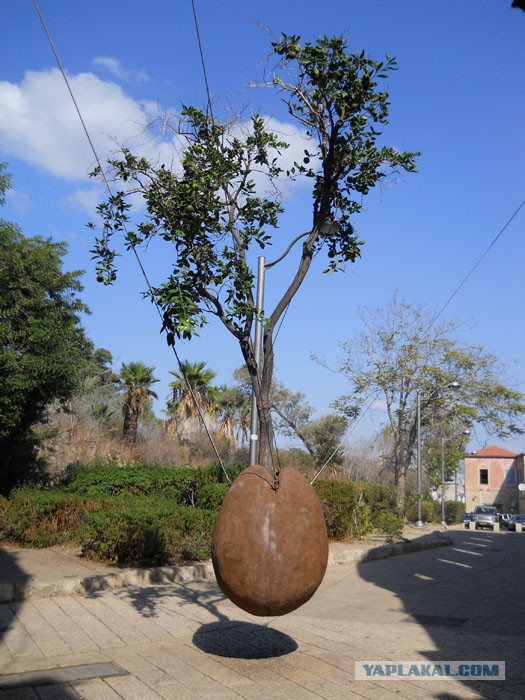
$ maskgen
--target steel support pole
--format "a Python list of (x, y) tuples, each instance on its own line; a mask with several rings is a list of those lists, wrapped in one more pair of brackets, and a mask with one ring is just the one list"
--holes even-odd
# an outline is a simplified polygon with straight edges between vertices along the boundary
[[(258, 259), (258, 268), (256, 302), (256, 318), (254, 340), (254, 356), (257, 367), (257, 377), (251, 380), (259, 383), (259, 388), (261, 376), (263, 355), (262, 350), (262, 317), (264, 310), (265, 257), (261, 255)], [(250, 466), (257, 464), (259, 448), (259, 418), (257, 404), (256, 392), (254, 387), (252, 387), (252, 400), (250, 430), (249, 461)]]

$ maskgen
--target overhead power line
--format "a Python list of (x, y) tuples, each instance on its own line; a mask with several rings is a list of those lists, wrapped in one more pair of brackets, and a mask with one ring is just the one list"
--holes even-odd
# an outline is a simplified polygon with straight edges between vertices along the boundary
[(525, 198), (507, 221), (489, 245), (481, 255), (460, 283), (446, 301), (432, 320), (428, 328), (429, 330), (456, 296), (496, 243), (510, 224), (516, 217), (520, 211), (525, 205)]

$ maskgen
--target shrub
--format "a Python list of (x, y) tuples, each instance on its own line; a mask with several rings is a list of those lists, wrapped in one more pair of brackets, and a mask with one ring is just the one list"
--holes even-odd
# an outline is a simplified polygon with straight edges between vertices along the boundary
[(364, 498), (370, 509), (371, 520), (377, 526), (377, 520), (386, 512), (391, 512), (398, 513), (397, 497), (396, 488), (392, 484), (369, 483), (358, 483)]
[(42, 547), (69, 541), (74, 541), (77, 530), (85, 513), (97, 508), (97, 503), (58, 491), (48, 492), (23, 488), (13, 492), (11, 497), (2, 507), (0, 514), (0, 527), (4, 538), (21, 544)]
[[(113, 462), (104, 467), (98, 462), (83, 466), (78, 463), (70, 465), (63, 487), (67, 492), (92, 497), (118, 496), (124, 494), (146, 496), (161, 496), (173, 499), (180, 505), (197, 506), (201, 507), (201, 491), (210, 484), (227, 484), (223, 469), (218, 464), (203, 468), (182, 467), (178, 468), (163, 467), (156, 465), (139, 464), (124, 466), (116, 466)], [(244, 465), (232, 465), (225, 468), (231, 482), (244, 469)], [(216, 495), (220, 494), (221, 490), (215, 490)]]
[(384, 536), (389, 543), (402, 539), (403, 526), (404, 522), (402, 518), (394, 512), (386, 511), (380, 514), (376, 522), (376, 528), (380, 534)]
[(168, 499), (160, 499), (128, 498), (124, 500), (114, 499), (107, 501), (104, 509), (87, 516), (83, 524), (79, 539), (87, 558), (121, 564), (138, 564), (157, 565), (167, 563), (179, 563), (183, 561), (208, 559), (211, 554), (211, 539), (216, 513), (175, 505)]
[(203, 486), (200, 491), (198, 502), (198, 507), (207, 510), (218, 511), (220, 508), (228, 491), (229, 487), (227, 483), (210, 483)]
[(85, 519), (79, 538), (85, 556), (90, 559), (112, 563), (125, 564), (164, 564), (168, 558), (168, 552), (165, 538), (158, 520), (151, 514), (137, 512), (129, 503), (127, 507), (110, 507), (92, 514)]
[(209, 469), (179, 468), (171, 468), (139, 465), (128, 467), (89, 467), (82, 469), (77, 469), (71, 476), (64, 487), (68, 492), (90, 497), (118, 496), (124, 494), (146, 496), (160, 496), (171, 498), (181, 505), (196, 505), (201, 488), (206, 484), (214, 480), (213, 470)]
[[(445, 501), (444, 514), (445, 523), (448, 525), (462, 522), (465, 511), (465, 506), (462, 502), (449, 501)], [(442, 505), (440, 501), (433, 501), (433, 506), (434, 520), (437, 522), (442, 522), (443, 516)]]
[[(429, 500), (422, 500), (421, 507), (422, 521), (428, 523), (436, 521), (436, 516), (434, 510), (434, 502)], [(416, 499), (407, 505), (406, 514), (407, 520), (414, 523), (418, 521), (418, 504)]]
[(379, 521), (384, 513), (393, 513), (398, 516), (395, 487), (390, 485), (363, 483), (333, 480), (319, 480), (315, 482), (315, 487), (323, 509), (329, 538), (336, 540), (352, 537), (362, 538), (379, 527)]
[(465, 512), (465, 504), (461, 502), (457, 501), (445, 501), (445, 522), (448, 524), (452, 524), (461, 523), (463, 520)]
[(355, 536), (352, 516), (357, 502), (356, 491), (353, 483), (333, 480), (317, 480), (315, 483), (315, 488), (323, 510), (329, 539), (338, 540), (342, 540), (349, 536)]

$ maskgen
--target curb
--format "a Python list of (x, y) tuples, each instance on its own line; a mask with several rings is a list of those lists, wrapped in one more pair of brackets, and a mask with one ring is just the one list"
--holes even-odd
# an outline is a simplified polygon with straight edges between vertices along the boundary
[[(173, 583), (184, 583), (207, 580), (216, 581), (212, 564), (209, 560), (200, 564), (147, 568), (131, 568), (112, 573), (94, 575), (81, 579), (71, 579), (53, 583), (33, 584), (0, 584), (0, 603), (7, 603), (34, 598), (43, 598), (70, 595), (90, 595), (107, 590), (135, 586), (155, 585)], [(412, 541), (383, 545), (367, 549), (350, 549), (342, 552), (329, 551), (328, 567), (354, 563), (356, 564), (453, 544), (452, 540), (437, 532), (418, 541)]]
[(328, 560), (328, 566), (332, 566), (343, 565), (349, 563), (364, 563), (394, 556), (417, 552), (444, 546), (449, 546), (454, 543), (450, 538), (437, 531), (419, 540), (381, 545), (367, 549), (359, 549), (349, 550), (342, 552), (330, 552)]

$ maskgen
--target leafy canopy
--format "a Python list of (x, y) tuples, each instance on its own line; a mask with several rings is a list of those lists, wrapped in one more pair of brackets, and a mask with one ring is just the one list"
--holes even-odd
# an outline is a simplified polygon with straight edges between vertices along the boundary
[[(388, 123), (388, 93), (378, 89), (378, 81), (396, 69), (396, 61), (388, 56), (385, 62), (377, 62), (363, 54), (349, 54), (345, 39), (325, 37), (302, 47), (298, 36), (284, 36), (272, 45), (283, 74), (295, 73), (293, 83), (276, 74), (271, 83), (281, 93), (291, 116), (304, 128), (311, 144), (302, 161), (283, 168), (282, 156), (289, 144), (268, 129), (262, 116), (254, 114), (247, 124), (214, 120), (196, 107), (184, 106), (177, 124), (170, 124), (177, 141), (184, 144), (179, 168), (156, 166), (124, 149), (121, 158), (109, 161), (114, 177), (126, 187), (97, 208), (102, 220), (102, 232), (93, 248), (99, 281), (110, 285), (116, 278), (117, 249), (112, 247), (112, 236), (122, 234), (128, 248), (146, 243), (155, 236), (161, 238), (172, 247), (173, 269), (166, 282), (149, 291), (163, 310), (163, 322), (169, 344), (177, 337), (189, 339), (206, 322), (208, 314), (215, 314), (238, 339), (245, 342), (254, 318), (253, 273), (247, 259), (248, 249), (264, 250), (277, 230), (283, 208), (278, 185), (304, 175), (312, 180), (312, 229), (303, 247), (302, 265), (287, 294), (294, 295), (315, 253), (325, 246), (329, 261), (326, 271), (334, 272), (360, 256), (361, 243), (350, 219), (362, 209), (364, 197), (380, 180), (398, 169), (414, 171), (416, 152), (401, 153), (390, 147), (378, 147), (379, 127)], [(129, 196), (138, 192), (144, 196), (148, 214), (137, 224), (131, 223)], [(321, 234), (327, 221), (338, 223), (338, 235), (331, 237)], [(262, 173), (268, 186), (259, 185)]]
[(396, 483), (405, 476), (410, 465), (416, 444), (416, 407), (419, 394), (421, 431), (424, 451), (426, 444), (435, 451), (440, 464), (440, 438), (447, 438), (449, 455), (462, 449), (465, 443), (464, 430), (480, 426), (487, 434), (503, 438), (524, 433), (521, 423), (525, 414), (525, 402), (521, 393), (507, 386), (504, 367), (498, 357), (480, 347), (461, 344), (457, 338), (457, 324), (444, 320), (435, 322), (435, 312), (425, 306), (399, 301), (395, 295), (389, 304), (375, 310), (361, 309), (363, 330), (353, 338), (342, 343), (344, 355), (338, 369), (349, 383), (351, 393), (340, 398), (335, 405), (348, 415), (356, 415), (365, 401), (374, 396), (384, 401), (392, 444), (391, 457)]
[[(80, 314), (88, 311), (77, 295), (82, 289), (79, 272), (63, 272), (62, 261), (67, 245), (38, 237), (30, 238), (24, 236), (16, 225), (0, 220), (0, 374), (1, 380), (0, 403), (0, 490), (6, 492), (16, 483), (31, 476), (31, 468), (36, 465), (34, 426), (45, 419), (48, 407), (56, 401), (64, 405), (80, 385), (92, 346), (80, 325)], [(0, 202), (10, 179), (0, 163)]]
[[(128, 250), (147, 243), (157, 236), (170, 247), (171, 272), (163, 283), (146, 291), (161, 311), (168, 344), (173, 344), (176, 338), (190, 339), (214, 315), (237, 340), (252, 382), (259, 419), (259, 463), (269, 467), (271, 448), (270, 390), (274, 364), (273, 335), (276, 326), (305, 279), (315, 255), (324, 249), (329, 262), (324, 272), (336, 272), (359, 258), (363, 243), (354, 230), (353, 217), (361, 211), (364, 197), (381, 179), (398, 171), (414, 172), (416, 154), (378, 145), (382, 125), (388, 124), (388, 93), (378, 86), (397, 65), (389, 56), (383, 64), (361, 54), (350, 53), (343, 37), (327, 37), (302, 45), (298, 36), (283, 36), (272, 45), (278, 64), (270, 85), (280, 93), (289, 113), (308, 140), (302, 161), (283, 165), (287, 142), (269, 129), (262, 116), (256, 112), (247, 123), (215, 119), (195, 107), (184, 106), (178, 122), (169, 124), (175, 144), (183, 144), (179, 167), (158, 166), (124, 149), (121, 158), (109, 161), (115, 180), (125, 186), (96, 208), (103, 222), (93, 250), (99, 281), (110, 285), (116, 278), (117, 251), (112, 237), (122, 237)], [(301, 176), (312, 182), (312, 221), (305, 233), (292, 232), (287, 250), (300, 238), (304, 239), (298, 265), (274, 310), (265, 310), (261, 369), (252, 344), (252, 328), (258, 312), (253, 295), (254, 277), (249, 258), (276, 239), (283, 207), (279, 189)], [(130, 196), (140, 194), (146, 203), (147, 215), (132, 223)]]

